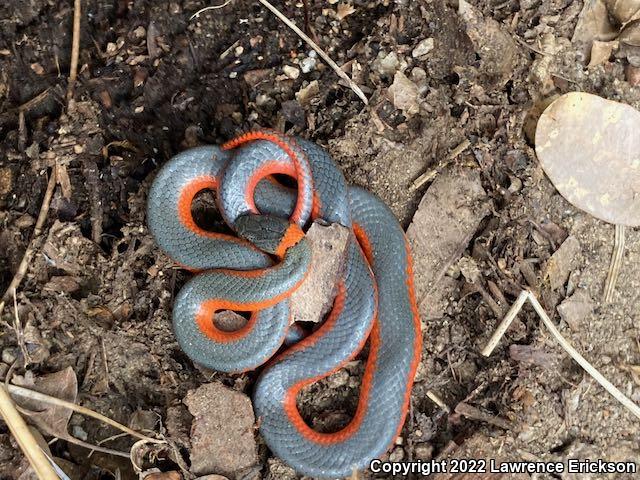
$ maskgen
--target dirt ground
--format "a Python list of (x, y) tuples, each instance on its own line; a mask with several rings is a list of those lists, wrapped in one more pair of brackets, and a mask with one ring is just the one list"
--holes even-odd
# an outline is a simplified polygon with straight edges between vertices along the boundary
[[(189, 18), (208, 3), (198, 0), (170, 1), (87, 0), (83, 4), (80, 62), (74, 109), (68, 110), (65, 98), (71, 46), (73, 2), (56, 0), (5, 0), (0, 8), (0, 293), (6, 290), (29, 246), (53, 166), (59, 178), (43, 230), (33, 241), (35, 252), (16, 296), (18, 326), (11, 296), (2, 312), (0, 377), (29, 386), (48, 373), (73, 370), (47, 386), (52, 394), (64, 395), (61, 385), (77, 391), (77, 402), (122, 423), (164, 434), (173, 445), (163, 451), (144, 446), (136, 451), (143, 469), (165, 472), (189, 470), (191, 415), (183, 401), (189, 391), (216, 381), (250, 395), (257, 374), (226, 375), (196, 367), (180, 350), (170, 329), (171, 300), (188, 277), (157, 248), (145, 224), (145, 200), (157, 169), (177, 152), (199, 144), (220, 143), (250, 128), (271, 127), (308, 138), (329, 149), (351, 183), (367, 187), (389, 203), (404, 227), (409, 227), (422, 196), (445, 175), (474, 174), (484, 192), (484, 213), (439, 277), (418, 287), (424, 331), (424, 348), (405, 429), (388, 457), (394, 460), (428, 459), (441, 457), (558, 460), (574, 457), (640, 462), (640, 423), (565, 354), (527, 305), (489, 359), (480, 354), (503, 314), (523, 287), (534, 291), (563, 334), (598, 369), (636, 403), (640, 402), (640, 231), (628, 228), (619, 284), (612, 303), (602, 303), (602, 292), (613, 247), (614, 227), (577, 210), (560, 195), (545, 176), (535, 156), (530, 126), (545, 99), (573, 90), (586, 91), (640, 108), (640, 78), (633, 58), (617, 51), (598, 65), (586, 69), (585, 46), (573, 39), (583, 2), (567, 0), (474, 0), (464, 15), (453, 1), (308, 1), (308, 21), (301, 1), (275, 4), (302, 26), (361, 87), (371, 102), (367, 107), (299, 38), (256, 1), (234, 0), (227, 6)], [(306, 421), (321, 431), (343, 427), (355, 410), (362, 359), (303, 391), (297, 403)], [(137, 478), (129, 458), (89, 450), (61, 438), (48, 446), (72, 479)], [(251, 468), (225, 474), (230, 478), (296, 479), (294, 471), (272, 457), (257, 434), (259, 460)], [(0, 479), (30, 478), (25, 460), (4, 425), (0, 423)], [(93, 445), (119, 432), (99, 421), (75, 413), (61, 423), (63, 430)], [(213, 197), (203, 194), (196, 205), (196, 217), (205, 225), (216, 226)], [(573, 251), (558, 275), (550, 271), (550, 258), (568, 240)], [(128, 452), (134, 440), (117, 436), (102, 446)], [(561, 318), (556, 308), (570, 297), (578, 306)], [(435, 171), (433, 178), (416, 189), (410, 185), (426, 171)], [(465, 197), (453, 194), (442, 212), (464, 204)], [(434, 392), (452, 412), (447, 413), (427, 396)], [(631, 476), (563, 476), (549, 478), (638, 478)], [(480, 274), (475, 284), (465, 275), (470, 264)], [(46, 440), (63, 435), (39, 425)], [(462, 404), (483, 415), (462, 414)], [(363, 478), (391, 478), (364, 471)], [(450, 156), (466, 140), (469, 147)], [(457, 192), (455, 180), (447, 191)]]

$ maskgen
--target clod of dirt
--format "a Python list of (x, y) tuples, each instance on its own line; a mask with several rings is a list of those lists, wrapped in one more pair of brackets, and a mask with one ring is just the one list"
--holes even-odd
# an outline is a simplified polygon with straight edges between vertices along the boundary
[(559, 290), (567, 281), (571, 272), (576, 266), (581, 249), (579, 241), (574, 236), (569, 236), (550, 258), (546, 265), (544, 276), (548, 280), (551, 290)]
[(191, 470), (195, 475), (218, 474), (229, 475), (256, 464), (258, 460), (254, 435), (254, 416), (251, 401), (245, 394), (231, 389), (219, 383), (209, 383), (189, 392), (183, 401), (194, 417), (191, 429)]
[[(419, 306), (422, 314), (431, 302), (431, 295), (449, 267), (463, 252), (482, 220), (489, 212), (486, 194), (481, 184), (480, 175), (477, 170), (453, 170), (442, 174), (434, 181), (422, 199), (407, 231), (407, 235), (412, 251), (414, 265), (415, 285), (417, 298), (421, 300)], [(443, 296), (441, 291), (438, 296)]]
[(349, 229), (337, 224), (325, 227), (315, 222), (308, 231), (306, 236), (311, 245), (312, 253), (312, 259), (309, 274), (302, 284), (291, 297), (291, 309), (293, 322), (302, 321), (320, 322), (324, 316), (331, 308), (335, 294), (335, 289), (342, 271), (349, 237)]
[(604, 221), (614, 224), (633, 226), (640, 226), (640, 157), (638, 153), (640, 149), (640, 112), (627, 105), (607, 100), (591, 94), (571, 92), (554, 101), (541, 116), (537, 126), (535, 140), (537, 156), (545, 172), (563, 197), (577, 207)]

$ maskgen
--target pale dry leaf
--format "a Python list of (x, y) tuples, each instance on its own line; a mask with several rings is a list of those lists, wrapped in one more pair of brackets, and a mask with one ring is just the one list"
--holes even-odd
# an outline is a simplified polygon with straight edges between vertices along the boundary
[(640, 225), (640, 155), (640, 137), (637, 133), (640, 129), (640, 112), (628, 105), (604, 99), (595, 95), (578, 92), (571, 92), (560, 97), (545, 110), (538, 121), (535, 138), (536, 154), (545, 172), (562, 196), (575, 206), (600, 219), (613, 224), (633, 227)]
[[(33, 378), (27, 375), (14, 377), (14, 384), (71, 402), (75, 402), (78, 391), (78, 386), (76, 374), (70, 366), (65, 369), (54, 373)], [(27, 418), (37, 425), (45, 425), (49, 433), (67, 436), (67, 426), (73, 412), (67, 408), (19, 396), (13, 398), (19, 406), (31, 412)]]
[(591, 50), (590, 60), (588, 66), (590, 68), (603, 64), (609, 61), (613, 51), (618, 45), (618, 40), (610, 41), (604, 41), (594, 40)]
[(339, 3), (337, 7), (336, 13), (337, 19), (342, 20), (348, 16), (354, 13), (355, 13), (356, 10), (353, 5), (345, 2), (343, 3)]

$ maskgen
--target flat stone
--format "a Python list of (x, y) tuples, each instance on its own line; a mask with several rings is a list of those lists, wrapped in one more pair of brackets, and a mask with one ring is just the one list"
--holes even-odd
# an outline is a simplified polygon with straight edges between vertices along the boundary
[(580, 326), (588, 323), (588, 319), (595, 307), (595, 303), (591, 298), (588, 292), (585, 290), (579, 289), (572, 296), (564, 300), (557, 308), (557, 310), (560, 316), (574, 331), (579, 330)]
[(338, 224), (324, 226), (318, 223), (313, 223), (306, 236), (310, 242), (312, 250), (312, 258), (310, 271), (306, 279), (291, 297), (292, 322), (302, 321), (320, 322), (332, 307), (337, 285), (342, 272), (350, 233), (349, 229)]
[(191, 470), (195, 475), (218, 474), (229, 476), (258, 462), (254, 428), (255, 421), (251, 401), (245, 394), (231, 389), (219, 383), (209, 383), (189, 392), (183, 401), (194, 418), (191, 427)]
[(412, 50), (412, 56), (415, 58), (422, 59), (428, 55), (435, 47), (435, 43), (433, 38), (426, 38), (418, 43), (416, 47)]
[[(432, 318), (436, 312), (432, 312), (428, 304), (436, 298), (443, 298), (448, 294), (447, 290), (435, 292), (445, 273), (453, 262), (460, 258), (483, 218), (489, 213), (489, 205), (486, 194), (481, 185), (480, 175), (477, 170), (463, 169), (455, 169), (443, 173), (438, 176), (423, 197), (407, 231), (407, 237), (412, 251), (415, 287), (422, 318)], [(451, 291), (455, 290), (455, 282), (448, 282)]]

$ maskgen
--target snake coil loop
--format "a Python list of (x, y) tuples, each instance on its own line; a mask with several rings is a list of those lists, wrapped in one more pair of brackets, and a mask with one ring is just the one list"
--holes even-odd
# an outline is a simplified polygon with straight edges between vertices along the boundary
[[(250, 132), (222, 146), (199, 147), (177, 154), (160, 170), (150, 189), (148, 204), (148, 225), (159, 246), (176, 262), (197, 273), (176, 296), (173, 314), (174, 332), (181, 347), (192, 360), (213, 369), (230, 372), (249, 370), (264, 364), (282, 345), (289, 323), (289, 297), (304, 280), (310, 266), (311, 250), (301, 230), (311, 219), (340, 224), (351, 229), (345, 264), (332, 311), (318, 330), (288, 348), (263, 370), (254, 389), (253, 401), (263, 437), (272, 451), (301, 473), (318, 477), (344, 477), (385, 453), (403, 427), (416, 368), (420, 358), (422, 338), (414, 291), (411, 258), (405, 234), (387, 205), (361, 188), (348, 186), (340, 170), (325, 151), (313, 143), (274, 132)], [(344, 429), (330, 434), (316, 432), (305, 423), (296, 407), (296, 395), (302, 388), (336, 371), (357, 354), (368, 339), (370, 346), (355, 417)], [(207, 188), (216, 189), (219, 207), (225, 221), (242, 238), (206, 231), (198, 227), (191, 216), (191, 204), (196, 193)], [(252, 312), (248, 323), (238, 331), (224, 332), (213, 323), (215, 312), (225, 309)], [(272, 180), (273, 174), (285, 174), (297, 180), (297, 193)]]

